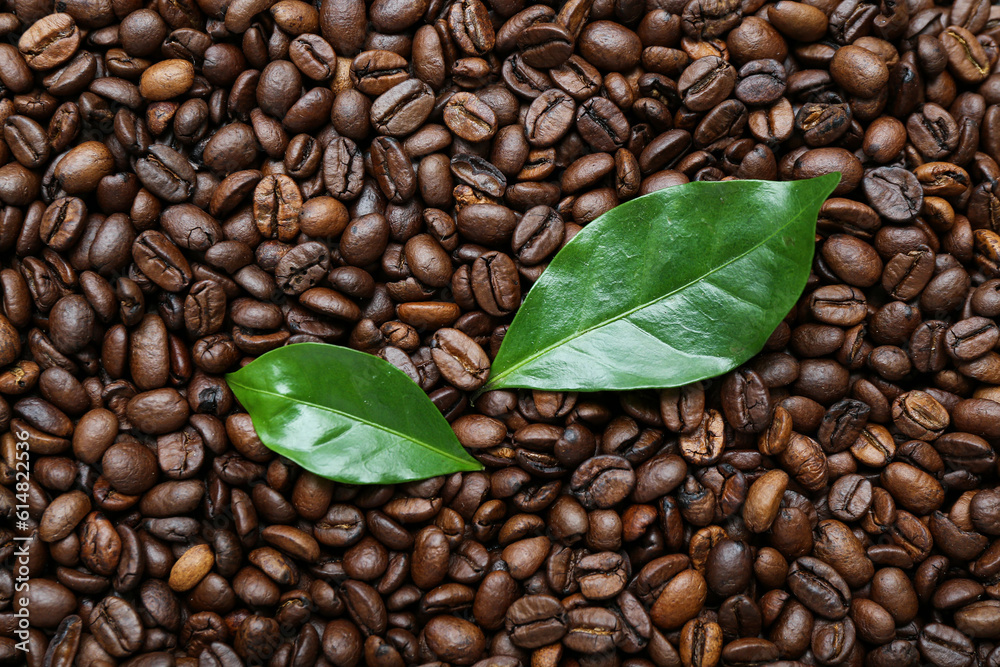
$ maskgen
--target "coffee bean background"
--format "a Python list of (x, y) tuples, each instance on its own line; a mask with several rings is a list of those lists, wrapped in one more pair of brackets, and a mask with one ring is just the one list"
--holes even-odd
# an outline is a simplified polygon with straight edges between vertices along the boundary
[[(422, 664), (488, 667), (937, 666), (1000, 666), (1000, 328), (1000, 45), (1000, 7), (985, 0), (778, 0), (573, 0), (549, 5), (513, 0), (59, 0), (1, 0), (0, 10), (0, 558), (7, 564), (26, 537), (31, 593), (15, 592), (12, 570), (0, 567), (0, 664), (54, 667), (399, 667)], [(557, 251), (585, 225), (627, 199), (693, 180), (808, 178), (835, 171), (843, 178), (819, 216), (813, 270), (803, 297), (754, 359), (725, 377), (676, 389), (601, 395), (495, 390), (470, 404), (523, 297)], [(223, 376), (275, 347), (305, 341), (346, 345), (386, 358), (426, 391), (485, 470), (401, 485), (357, 488), (318, 478), (265, 449)], [(16, 433), (26, 433), (30, 446), (29, 521), (15, 522)], [(15, 650), (16, 614), (27, 604), (32, 623), (28, 655)]]

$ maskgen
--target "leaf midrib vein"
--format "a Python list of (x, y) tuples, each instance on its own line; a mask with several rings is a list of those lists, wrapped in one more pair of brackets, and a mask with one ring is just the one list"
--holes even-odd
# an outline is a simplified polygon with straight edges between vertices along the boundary
[(279, 393), (253, 387), (226, 378), (229, 384), (238, 386), (248, 391), (275, 397), (284, 400), (289, 400), (321, 410), (327, 411), (349, 420), (357, 421), (370, 427), (399, 437), (461, 464), (468, 465), (469, 462), (449, 453), (421, 440), (416, 439), (403, 433), (368, 420), (330, 407), (299, 399), (291, 399)]
[(668, 298), (742, 259), (765, 244), (783, 230), (792, 225), (811, 203), (812, 197), (809, 202), (802, 206), (788, 221), (758, 243), (739, 255), (682, 285), (670, 292), (664, 294), (657, 298), (638, 305), (631, 309), (611, 318), (603, 320), (581, 331), (575, 333), (557, 341), (528, 357), (521, 362), (494, 376), (489, 384), (493, 385), (493, 380), (500, 380), (539, 358), (556, 348), (599, 328), (603, 327), (625, 318), (638, 311)]

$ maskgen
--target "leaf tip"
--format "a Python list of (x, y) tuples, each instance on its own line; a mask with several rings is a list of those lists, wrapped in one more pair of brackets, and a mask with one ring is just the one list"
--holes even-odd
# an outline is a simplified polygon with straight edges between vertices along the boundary
[(828, 197), (830, 193), (832, 193), (840, 183), (842, 178), (842, 173), (839, 171), (834, 171), (827, 174), (811, 179), (823, 185), (827, 190), (825, 197)]

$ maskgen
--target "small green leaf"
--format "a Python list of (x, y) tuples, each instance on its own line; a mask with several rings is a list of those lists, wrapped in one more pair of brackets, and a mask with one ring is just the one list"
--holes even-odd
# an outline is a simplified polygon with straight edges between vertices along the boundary
[(288, 345), (266, 353), (245, 367), (226, 376), (230, 388), (249, 413), (259, 437), (267, 447), (319, 475), (337, 481), (356, 484), (399, 483), (462, 471), (477, 471), (483, 467), (463, 449), (446, 420), (427, 395), (398, 368), (376, 357), (344, 347), (314, 343)]
[(511, 324), (494, 363), (486, 390), (517, 387), (586, 391), (673, 387), (725, 373), (755, 355), (800, 296), (808, 276), (813, 255), (815, 226), (820, 206), (839, 182), (839, 172), (817, 178), (790, 182), (749, 181), (697, 182), (672, 187), (626, 202), (594, 220), (558, 253), (529, 293)]

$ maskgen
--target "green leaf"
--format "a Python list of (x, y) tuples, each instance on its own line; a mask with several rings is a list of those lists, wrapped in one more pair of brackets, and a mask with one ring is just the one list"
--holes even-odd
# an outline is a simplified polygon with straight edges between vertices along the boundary
[(225, 379), (252, 419), (256, 432), (267, 447), (319, 475), (337, 481), (356, 484), (398, 483), (462, 471), (477, 471), (483, 467), (463, 449), (446, 420), (426, 394), (399, 369), (377, 357), (335, 345), (304, 343), (285, 346), (267, 353)]
[(787, 182), (752, 181), (696, 182), (672, 187), (626, 202), (594, 220), (558, 253), (530, 291), (515, 317), (492, 366), (491, 379), (483, 391), (508, 387), (585, 391), (672, 387), (725, 373), (756, 354), (799, 297), (808, 278), (813, 254), (815, 226), (820, 206), (839, 182), (839, 172), (813, 179)]

